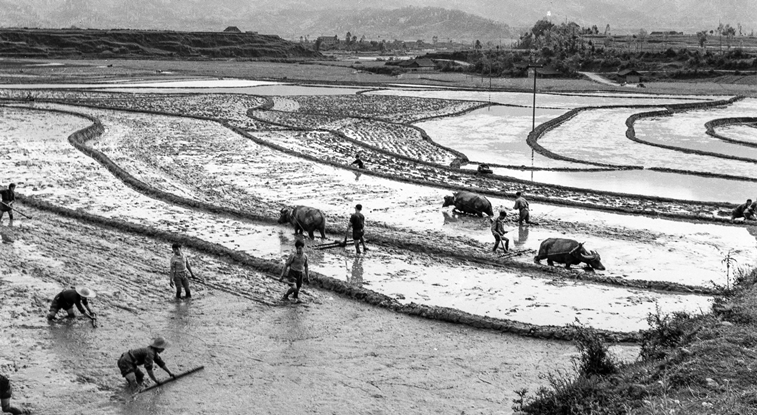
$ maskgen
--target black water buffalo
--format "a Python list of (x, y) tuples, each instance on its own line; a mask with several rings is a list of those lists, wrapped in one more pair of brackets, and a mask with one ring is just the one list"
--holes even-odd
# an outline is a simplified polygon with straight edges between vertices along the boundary
[(280, 213), (279, 224), (288, 223), (293, 225), (295, 229), (295, 234), (307, 232), (310, 238), (314, 240), (314, 231), (319, 230), (321, 237), (325, 239), (325, 230), (326, 222), (325, 217), (321, 211), (312, 207), (302, 206), (298, 206), (291, 208), (283, 208)]
[(553, 262), (564, 263), (565, 267), (569, 269), (572, 264), (586, 263), (589, 267), (599, 270), (606, 270), (601, 261), (600, 255), (595, 251), (588, 252), (583, 246), (583, 244), (571, 239), (557, 238), (550, 238), (543, 241), (540, 246), (538, 253), (534, 258), (534, 263), (540, 263), (540, 259), (547, 259), (549, 265), (554, 266)]
[(452, 196), (445, 196), (443, 207), (454, 205), (455, 209), (463, 213), (474, 214), (482, 217), (485, 212), (489, 217), (493, 216), (493, 212), (491, 203), (486, 197), (467, 191), (463, 191), (452, 194)]

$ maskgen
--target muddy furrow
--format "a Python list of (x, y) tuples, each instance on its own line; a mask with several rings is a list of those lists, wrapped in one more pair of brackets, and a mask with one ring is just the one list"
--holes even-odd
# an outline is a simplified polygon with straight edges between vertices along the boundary
[[(716, 289), (664, 281), (648, 281), (605, 276), (576, 271), (548, 267), (505, 259), (493, 259), (481, 243), (469, 239), (451, 238), (452, 246), (429, 245), (427, 233), (407, 230), (401, 232), (390, 227), (376, 228), (371, 237), (371, 242), (388, 247), (396, 247), (410, 251), (458, 259), (519, 272), (538, 277), (546, 275), (614, 286), (671, 292), (702, 294), (710, 295), (718, 293)], [(136, 178), (116, 164), (101, 152), (90, 147), (86, 143), (101, 134), (102, 127), (98, 120), (88, 132), (77, 132), (69, 137), (69, 141), (77, 148), (99, 162), (118, 178), (134, 189), (150, 197), (170, 203), (216, 214), (222, 214), (247, 220), (274, 224), (276, 217), (265, 211), (254, 213), (248, 210), (232, 209), (178, 196), (158, 189)], [(332, 234), (340, 234), (343, 228), (336, 226), (328, 226), (327, 231)]]

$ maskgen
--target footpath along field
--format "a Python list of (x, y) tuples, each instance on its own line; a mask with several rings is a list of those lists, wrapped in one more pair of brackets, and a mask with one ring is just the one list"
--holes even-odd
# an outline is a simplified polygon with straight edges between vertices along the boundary
[[(621, 205), (653, 206), (669, 213), (687, 204), (555, 188), (458, 175), (447, 167), (461, 156), (454, 150), (435, 146), (409, 123), (432, 116), (454, 115), (482, 104), (432, 99), (415, 114), (408, 113), (423, 98), (288, 97), (151, 95), (67, 92), (54, 98), (67, 103), (17, 103), (2, 109), (4, 135), (10, 138), (0, 148), (9, 160), (0, 173), (19, 183), (19, 192), (40, 201), (132, 224), (147, 226), (249, 255), (253, 264), (265, 264), (265, 273), (196, 250), (197, 258), (208, 285), (198, 285), (200, 297), (187, 309), (160, 298), (162, 273), (158, 264), (168, 258), (168, 242), (87, 226), (80, 231), (67, 231), (77, 222), (31, 209), (36, 219), (2, 229), (11, 261), (37, 261), (42, 265), (36, 270), (6, 278), (0, 287), (22, 298), (33, 298), (0, 309), (22, 319), (30, 331), (17, 341), (33, 345), (49, 333), (36, 314), (60, 287), (90, 278), (113, 325), (171, 330), (183, 355), (197, 349), (218, 362), (218, 372), (209, 372), (212, 385), (230, 390), (252, 380), (261, 366), (277, 368), (263, 374), (250, 392), (267, 396), (281, 381), (278, 370), (290, 366), (286, 357), (273, 360), (268, 354), (277, 344), (301, 345), (289, 354), (306, 358), (313, 354), (311, 345), (337, 344), (346, 340), (339, 335), (359, 332), (365, 338), (378, 335), (358, 324), (325, 337), (318, 330), (332, 334), (337, 320), (377, 314), (424, 326), (425, 323), (458, 330), (447, 333), (449, 343), (461, 332), (500, 336), (467, 327), (407, 318), (402, 314), (419, 305), (469, 313), (504, 326), (524, 324), (536, 331), (566, 325), (576, 320), (607, 332), (608, 338), (633, 338), (633, 332), (647, 327), (646, 316), (658, 310), (705, 312), (712, 302), (713, 284), (728, 284), (719, 260), (729, 252), (743, 262), (754, 262), (757, 248), (751, 229), (708, 222), (663, 219), (532, 202), (540, 227), (518, 228), (510, 223), (513, 246), (525, 253), (503, 260), (487, 252), (491, 243), (487, 220), (451, 214), (440, 202), (457, 186), (481, 186), (497, 209), (512, 207), (511, 190), (526, 188), (538, 195), (550, 192), (555, 202), (565, 195), (600, 207)], [(369, 220), (369, 247), (374, 248), (364, 257), (356, 257), (350, 248), (319, 252), (311, 247), (320, 242), (308, 242), (317, 285), (307, 288), (301, 308), (269, 308), (283, 287), (270, 279), (273, 267), (292, 250), (291, 228), (274, 224), (281, 206), (304, 204), (322, 209), (329, 219), (329, 239), (340, 239), (352, 205), (363, 202)], [(189, 387), (176, 395), (154, 395), (149, 404), (131, 403), (121, 393), (118, 375), (106, 371), (104, 364), (78, 373), (73, 369), (84, 360), (77, 343), (66, 344), (53, 351), (62, 357), (58, 365), (40, 365), (22, 375), (22, 383), (28, 391), (41, 373), (57, 370), (67, 374), (61, 390), (75, 390), (78, 383), (96, 397), (89, 408), (149, 414), (148, 405), (176, 412), (197, 401), (185, 394), (203, 385), (187, 381)], [(507, 383), (523, 385), (499, 365), (472, 369), (466, 358), (451, 352), (451, 359), (465, 360), (458, 382), (480, 383), (509, 389), (501, 400), (492, 400), (489, 392), (467, 396), (463, 388), (448, 384), (457, 391), (431, 407), (413, 407), (426, 413), (471, 406), (471, 413), (508, 413), (512, 394)], [(608, 272), (565, 271), (530, 263), (541, 240), (560, 235), (585, 241), (601, 253)], [(388, 396), (379, 381), (364, 382), (368, 374), (343, 379), (339, 370), (319, 389), (301, 394), (306, 410), (322, 413), (326, 408), (342, 408), (353, 392), (337, 393), (338, 400), (316, 400), (317, 390), (348, 390), (363, 395), (355, 401), (367, 408)], [(88, 248), (94, 264), (68, 265), (79, 246), (112, 245), (105, 249), (111, 255), (129, 240), (132, 257), (139, 249), (155, 252), (147, 260), (132, 260), (136, 269), (131, 277), (125, 270), (111, 286), (98, 274), (107, 273), (107, 262), (95, 258), (101, 249)], [(389, 382), (397, 398), (383, 400), (378, 406), (387, 413), (436, 398), (446, 387), (444, 383)], [(233, 343), (256, 341), (275, 322), (284, 335), (271, 334), (249, 369), (232, 366), (251, 352), (233, 348)], [(385, 297), (388, 305), (368, 306), (317, 287), (352, 286)], [(332, 365), (320, 351), (317, 365), (293, 371), (299, 385), (312, 385)], [(57, 262), (50, 253), (53, 239), (38, 232), (70, 233), (71, 245)], [(234, 414), (242, 403), (234, 396), (221, 392), (213, 403)], [(252, 335), (244, 332), (244, 316), (261, 313), (262, 324)], [(359, 151), (371, 164), (367, 173), (346, 167)], [(122, 171), (115, 176), (92, 157), (108, 158)], [(91, 132), (68, 139), (73, 132), (98, 122)], [(228, 316), (222, 333), (212, 326), (217, 317)], [(551, 341), (536, 341), (536, 350), (548, 354)], [(337, 109), (364, 104), (363, 115)], [(386, 366), (392, 380), (406, 375)], [(703, 218), (708, 205), (690, 208)], [(34, 227), (40, 216), (55, 225)], [(104, 337), (93, 341), (107, 355)], [(180, 115), (207, 117), (218, 122), (181, 117)], [(416, 370), (426, 364), (408, 363), (408, 370)], [(46, 353), (24, 355), (31, 362)], [(507, 381), (485, 377), (499, 372)], [(128, 284), (150, 277), (150, 284)], [(277, 410), (275, 400), (266, 409)], [(625, 358), (634, 350), (622, 349)]]

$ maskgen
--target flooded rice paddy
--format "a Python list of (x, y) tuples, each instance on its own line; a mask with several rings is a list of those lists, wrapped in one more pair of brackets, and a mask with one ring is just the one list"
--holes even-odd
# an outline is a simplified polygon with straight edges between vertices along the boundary
[[(533, 226), (518, 226), (511, 218), (506, 226), (512, 247), (522, 252), (510, 261), (466, 261), (460, 256), (485, 254), (493, 243), (487, 219), (458, 214), (440, 205), (450, 190), (396, 181), (300, 158), (258, 144), (220, 124), (181, 117), (38, 103), (26, 107), (2, 108), (0, 176), (19, 184), (18, 192), (73, 209), (195, 237), (261, 258), (280, 261), (293, 250), (292, 227), (272, 223), (281, 207), (302, 204), (321, 209), (329, 220), (329, 239), (340, 239), (355, 202), (365, 206), (369, 252), (358, 257), (351, 247), (321, 251), (312, 248), (323, 241), (306, 241), (312, 271), (387, 295), (401, 303), (448, 307), (479, 315), (539, 325), (566, 325), (575, 322), (624, 333), (646, 328), (649, 312), (706, 312), (713, 300), (709, 296), (628, 288), (563, 278), (547, 269), (517, 266), (531, 261), (542, 240), (552, 237), (572, 238), (601, 253), (606, 270), (596, 274), (630, 280), (666, 281), (695, 286), (726, 285), (730, 281), (720, 260), (729, 253), (745, 265), (757, 261), (757, 242), (753, 228), (670, 220), (532, 203)], [(252, 400), (261, 412), (366, 413), (432, 412), (508, 413), (513, 389), (543, 385), (537, 373), (565, 366), (575, 349), (564, 343), (524, 339), (399, 315), (306, 286), (303, 306), (266, 307), (250, 299), (275, 305), (283, 287), (267, 276), (204, 254), (189, 252), (209, 286), (197, 284), (193, 302), (171, 302), (163, 268), (171, 252), (164, 244), (36, 212), (33, 219), (0, 226), (3, 267), (18, 269), (0, 278), (0, 292), (15, 300), (0, 307), (5, 330), (27, 330), (12, 341), (24, 368), (18, 374), (20, 396), (48, 412), (62, 403), (103, 414), (242, 413)], [(744, 163), (671, 153), (625, 139), (625, 119), (639, 108), (586, 110), (540, 139), (541, 144), (552, 151), (587, 161), (673, 167), (683, 165), (723, 175), (743, 168)], [(532, 154), (524, 139), (532, 127), (530, 108), (488, 107), (464, 114), (417, 123), (434, 141), (465, 153), (471, 160), (511, 166), (584, 168), (587, 164), (558, 161)], [(738, 196), (743, 182), (640, 170), (592, 172), (528, 171), (495, 167), (497, 173), (549, 183), (620, 192), (698, 200), (716, 200)], [(174, 372), (205, 364), (205, 372), (136, 398), (126, 393), (113, 363), (125, 346), (136, 347), (160, 332), (176, 344), (165, 355)], [(106, 131), (88, 143), (138, 179), (170, 194), (245, 211), (269, 219), (257, 222), (213, 214), (148, 197), (132, 189), (66, 140), (69, 134), (91, 124), (88, 119), (46, 111), (65, 110), (98, 118)], [(59, 288), (87, 282), (98, 291), (105, 324), (95, 332), (82, 321), (48, 325), (41, 320), (46, 304)], [(164, 84), (173, 92), (234, 93), (287, 96), (273, 100), (286, 111), (297, 111), (305, 95), (352, 94), (363, 89), (272, 85), (228, 85), (212, 81), (202, 84)], [(631, 94), (554, 94), (537, 103), (538, 125), (579, 105), (663, 105), (718, 97), (639, 96)], [(530, 105), (530, 94), (395, 89), (372, 94), (405, 95)], [(741, 111), (737, 108), (686, 113), (678, 121), (697, 125)], [(434, 249), (427, 251), (371, 244), (371, 234), (399, 240), (406, 238)], [(276, 133), (278, 142), (302, 139), (293, 134), (263, 131), (253, 123), (247, 132), (262, 137)], [(223, 118), (239, 119), (252, 101), (235, 100)], [(513, 199), (490, 197), (494, 209), (511, 211)], [(679, 136), (701, 143), (703, 131), (679, 129)], [(637, 132), (662, 121), (672, 130), (677, 115), (637, 127)], [(623, 359), (633, 358), (635, 348), (616, 348)], [(439, 247), (455, 249), (460, 257), (441, 256)], [(0, 355), (2, 367), (15, 363)]]

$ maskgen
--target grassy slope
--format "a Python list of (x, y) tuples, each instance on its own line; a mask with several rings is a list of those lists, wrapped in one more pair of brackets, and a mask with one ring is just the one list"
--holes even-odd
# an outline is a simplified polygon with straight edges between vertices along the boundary
[(711, 312), (694, 317), (682, 316), (653, 319), (653, 328), (642, 347), (642, 356), (637, 363), (620, 367), (615, 373), (602, 376), (579, 376), (576, 380), (558, 376), (551, 381), (553, 387), (527, 399), (528, 404), (522, 409), (529, 414), (636, 414), (640, 415), (669, 414), (757, 414), (757, 352), (753, 351), (757, 343), (757, 271), (743, 277), (732, 294), (716, 302)]
[(0, 55), (13, 56), (57, 57), (73, 56), (94, 57), (160, 57), (164, 58), (179, 57), (227, 58), (232, 57), (255, 58), (293, 58), (316, 57), (317, 53), (300, 45), (284, 40), (277, 36), (251, 33), (199, 32), (109, 30), (44, 30), (6, 29), (0, 31)]

